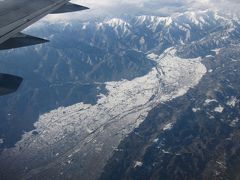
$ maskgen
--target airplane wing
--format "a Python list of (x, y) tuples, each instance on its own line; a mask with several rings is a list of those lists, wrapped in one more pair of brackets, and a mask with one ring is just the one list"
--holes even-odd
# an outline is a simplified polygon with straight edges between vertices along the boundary
[[(35, 37), (21, 33), (21, 31), (42, 18), (47, 15), (50, 14), (62, 13), (78, 11), (88, 9), (87, 7), (82, 6), (75, 4), (70, 3), (69, 0), (0, 0), (0, 50), (16, 48), (38, 44), (48, 42), (48, 40), (43, 39)], [(8, 94), (17, 90), (22, 80), (20, 77), (10, 75), (2, 74), (0, 72), (0, 96), (3, 95)]]
[(37, 44), (47, 42), (45, 39), (37, 38), (19, 33), (26, 28), (40, 19), (49, 14), (62, 13), (77, 11), (88, 9), (87, 7), (82, 6), (70, 3), (69, 0), (0, 0), (0, 49), (8, 49), (15, 48)]

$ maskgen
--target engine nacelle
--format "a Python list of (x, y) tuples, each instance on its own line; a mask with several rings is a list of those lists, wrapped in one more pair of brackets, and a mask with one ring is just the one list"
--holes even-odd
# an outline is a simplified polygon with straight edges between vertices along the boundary
[(13, 75), (8, 74), (4, 74), (0, 73), (0, 96), (9, 94), (14, 92), (17, 91), (17, 90), (21, 84), (23, 80), (23, 78)]

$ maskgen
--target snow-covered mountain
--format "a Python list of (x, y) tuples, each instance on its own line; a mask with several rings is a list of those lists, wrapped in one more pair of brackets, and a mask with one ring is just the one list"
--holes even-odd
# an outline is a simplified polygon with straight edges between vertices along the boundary
[[(62, 38), (63, 32), (67, 35), (71, 32), (73, 34), (77, 34), (77, 37), (75, 36), (70, 40), (78, 42), (88, 42), (96, 48), (112, 50), (126, 48), (133, 49), (145, 52), (156, 50), (162, 52), (169, 47), (178, 45), (198, 43), (203, 43), (207, 38), (208, 44), (213, 44), (215, 49), (228, 41), (236, 41), (239, 34), (239, 19), (236, 17), (227, 16), (215, 11), (205, 10), (207, 11), (188, 12), (175, 14), (169, 17), (163, 17), (143, 15), (135, 17), (116, 18), (103, 20), (102, 22), (97, 21), (93, 21), (85, 23), (73, 22), (75, 23), (61, 24), (58, 25), (58, 30), (56, 30), (56, 25), (48, 24), (50, 31), (46, 32), (40, 31), (38, 25), (36, 29), (31, 29), (30, 32), (38, 31), (39, 34), (44, 34), (45, 38), (50, 37), (55, 42)], [(57, 35), (61, 33), (61, 36)]]
[[(204, 61), (218, 56), (226, 45), (236, 46), (239, 42), (240, 32), (239, 20), (213, 11), (200, 11), (175, 14), (171, 17), (143, 16), (108, 19), (102, 21), (80, 22), (74, 22), (66, 24), (47, 24), (48, 28), (41, 29), (37, 26), (26, 31), (36, 33), (50, 39), (52, 43), (23, 49), (7, 51), (1, 54), (1, 72), (13, 66), (11, 73), (21, 75), (26, 79), (25, 84), (15, 97), (5, 97), (0, 103), (4, 108), (0, 110), (0, 118), (6, 120), (0, 123), (0, 146), (5, 147), (0, 156), (0, 167), (6, 167), (0, 170), (4, 177), (11, 178), (21, 175), (23, 179), (42, 178), (48, 175), (58, 179), (79, 177), (93, 179), (99, 176), (107, 162), (114, 152), (120, 151), (117, 147), (121, 141), (125, 138), (147, 118), (149, 112), (160, 104), (164, 104), (184, 95), (193, 89), (197, 88), (200, 80), (214, 70), (209, 68), (209, 61)], [(159, 130), (167, 131), (171, 129), (177, 121), (175, 116), (160, 125)], [(13, 124), (19, 121), (23, 121), (17, 128)], [(196, 113), (199, 109), (192, 107)]]

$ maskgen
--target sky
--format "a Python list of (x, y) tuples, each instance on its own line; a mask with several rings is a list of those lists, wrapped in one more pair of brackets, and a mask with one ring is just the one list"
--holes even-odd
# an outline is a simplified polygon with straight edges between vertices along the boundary
[(228, 13), (232, 12), (237, 13), (240, 11), (240, 0), (72, 0), (71, 2), (86, 6), (90, 8), (90, 10), (83, 12), (71, 14), (58, 15), (54, 15), (48, 16), (45, 20), (51, 21), (55, 21), (67, 19), (77, 19), (86, 20), (90, 18), (107, 17), (114, 17), (119, 16), (124, 14), (129, 15), (152, 15), (167, 16), (177, 12), (203, 10), (210, 9)]

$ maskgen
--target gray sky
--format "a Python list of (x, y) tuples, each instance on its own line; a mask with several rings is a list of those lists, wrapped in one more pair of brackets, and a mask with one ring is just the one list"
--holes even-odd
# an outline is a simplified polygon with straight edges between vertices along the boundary
[(101, 7), (105, 9), (111, 10), (112, 9), (120, 11), (126, 11), (130, 8), (135, 8), (135, 12), (138, 11), (146, 11), (150, 13), (160, 13), (162, 9), (162, 14), (166, 14), (177, 11), (181, 11), (187, 9), (205, 9), (207, 8), (215, 10), (223, 10), (231, 12), (232, 11), (236, 11), (240, 10), (240, 0), (97, 0), (73, 0), (73, 2), (77, 2), (76, 3), (89, 5), (91, 7), (96, 8)]
[(163, 16), (170, 15), (174, 13), (189, 10), (194, 10), (192, 11), (198, 10), (209, 9), (222, 11), (229, 12), (233, 12), (238, 13), (240, 10), (240, 0), (72, 0), (72, 2), (87, 6), (91, 8), (91, 9), (85, 12), (63, 15), (54, 15), (48, 16), (45, 20), (52, 21), (59, 20), (80, 19), (84, 20), (90, 18), (94, 18), (102, 16), (115, 17), (123, 14), (134, 15), (146, 14), (149, 15), (158, 15)]

